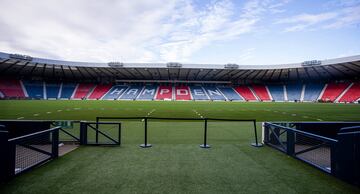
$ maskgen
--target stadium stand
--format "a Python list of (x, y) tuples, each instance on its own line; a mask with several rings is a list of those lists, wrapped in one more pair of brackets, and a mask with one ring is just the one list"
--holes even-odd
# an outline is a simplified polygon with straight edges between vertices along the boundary
[(76, 87), (76, 84), (68, 83), (63, 83), (61, 89), (60, 94), (60, 98), (63, 99), (69, 99), (72, 97), (72, 93), (73, 94)]
[(282, 85), (269, 85), (267, 86), (270, 92), (273, 99), (273, 100), (278, 101), (285, 101), (284, 92), (284, 86)]
[(45, 83), (46, 85), (46, 98), (49, 99), (57, 99), (59, 94), (60, 88), (60, 84), (54, 83)]
[(271, 98), (267, 90), (265, 85), (253, 85), (251, 86), (256, 95), (258, 96), (261, 101), (271, 101)]
[(324, 87), (324, 84), (312, 83), (307, 83), (309, 84), (305, 84), (305, 89), (303, 101), (316, 101), (319, 97)]
[(27, 92), (29, 98), (36, 99), (44, 99), (44, 83), (39, 81), (23, 81), (24, 86)]
[(339, 102), (352, 102), (356, 101), (360, 99), (360, 82), (355, 82), (349, 89), (339, 100)]
[(115, 85), (117, 86), (113, 86), (102, 98), (102, 99), (109, 100), (115, 100), (119, 98), (125, 91), (128, 87), (129, 86), (119, 85)]
[(193, 98), (193, 100), (209, 100), (209, 98), (201, 86), (190, 86), (190, 91)]
[(244, 99), (237, 93), (235, 91), (232, 87), (218, 87), (218, 88), (227, 99), (227, 100), (234, 101), (243, 101)]
[(21, 85), (21, 84), (19, 80), (9, 79), (0, 79), (0, 90), (4, 97), (11, 97), (24, 98), (26, 97)]
[(73, 99), (82, 99), (88, 96), (88, 95), (92, 90), (94, 88), (94, 84), (79, 83), (77, 87), (74, 94)]
[(249, 88), (250, 87), (244, 86), (237, 86), (236, 88), (235, 86), (235, 91), (245, 99), (245, 100), (250, 101), (256, 101), (257, 99)]
[(189, 87), (187, 86), (176, 86), (175, 89), (175, 99), (178, 100), (190, 100), (192, 99), (190, 93)]
[(333, 102), (335, 101), (337, 97), (339, 97), (342, 92), (349, 86), (349, 83), (329, 83), (325, 89), (325, 90), (321, 98), (321, 100), (325, 101), (329, 101)]
[(159, 86), (155, 99), (158, 100), (171, 100), (172, 98), (173, 90), (172, 86)]
[(157, 86), (147, 85), (146, 84), (143, 90), (142, 90), (137, 99), (140, 100), (153, 100), (157, 90)]
[(95, 89), (93, 91), (89, 96), (88, 99), (101, 99), (101, 97), (105, 95), (110, 89), (113, 86), (109, 85), (105, 85), (99, 84), (100, 85), (96, 85)]
[(289, 84), (285, 86), (287, 87), (286, 88), (288, 101), (300, 101), (301, 99), (301, 94), (303, 86), (302, 84)]
[(129, 100), (133, 100), (137, 98), (138, 94), (139, 95), (143, 88), (143, 86), (132, 85), (134, 86), (130, 86), (119, 99)]
[(222, 94), (220, 90), (219, 90), (214, 86), (205, 86), (203, 87), (207, 94), (211, 100), (223, 100), (225, 101), (226, 99)]

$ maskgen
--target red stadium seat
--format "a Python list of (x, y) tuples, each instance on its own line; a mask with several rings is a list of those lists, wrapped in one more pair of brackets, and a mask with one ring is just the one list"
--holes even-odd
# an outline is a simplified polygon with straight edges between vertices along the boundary
[(76, 89), (75, 93), (73, 97), (75, 99), (80, 99), (85, 98), (94, 87), (94, 84), (87, 84), (81, 83), (81, 85), (80, 83)]
[(156, 96), (155, 100), (171, 100), (172, 98), (172, 86), (159, 86)]
[(19, 80), (14, 80), (10, 79), (10, 80), (1, 79), (0, 82), (0, 90), (5, 97), (15, 97), (24, 98), (25, 96), (25, 94), (23, 90)]
[(253, 101), (257, 100), (256, 98), (250, 89), (246, 86), (237, 86), (239, 87), (235, 87), (236, 92), (240, 94), (244, 99), (249, 101)]
[(263, 85), (252, 85), (252, 87), (257, 96), (261, 99), (259, 100), (266, 101), (270, 101), (271, 99), (269, 94), (265, 86)]
[(339, 97), (344, 90), (349, 86), (349, 83), (329, 83), (326, 88), (321, 98), (321, 100), (326, 101), (335, 101), (337, 97)]
[(340, 98), (339, 102), (353, 102), (360, 99), (360, 82), (355, 82), (357, 83), (354, 83), (346, 93)]
[(88, 99), (99, 99), (103, 96), (111, 89), (112, 85), (97, 85), (93, 91), (89, 96)]
[(176, 100), (191, 100), (191, 98), (190, 91), (188, 86), (176, 86), (175, 89), (175, 94)]

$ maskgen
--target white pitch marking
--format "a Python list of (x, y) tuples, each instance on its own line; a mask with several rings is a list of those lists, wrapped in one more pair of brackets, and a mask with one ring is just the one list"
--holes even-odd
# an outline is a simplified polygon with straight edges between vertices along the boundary
[(32, 116), (39, 116), (39, 114), (35, 114)]
[(62, 112), (62, 110), (57, 110), (57, 112)]
[(319, 121), (324, 121), (321, 119), (316, 119)]
[(18, 117), (17, 119), (19, 120), (25, 118), (23, 117)]
[(47, 112), (47, 114), (51, 114), (51, 112)]
[(303, 118), (310, 118), (307, 116), (303, 116)]
[(292, 114), (292, 116), (296, 116), (296, 114)]

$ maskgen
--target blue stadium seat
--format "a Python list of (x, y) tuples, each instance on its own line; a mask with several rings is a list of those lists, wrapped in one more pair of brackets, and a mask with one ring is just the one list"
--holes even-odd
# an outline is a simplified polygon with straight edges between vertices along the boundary
[(113, 86), (110, 90), (110, 91), (106, 93), (102, 99), (108, 100), (112, 100), (117, 99), (125, 92), (128, 87), (129, 86), (119, 85), (115, 85), (117, 86)]
[(214, 86), (205, 86), (203, 87), (210, 98), (212, 100), (226, 100), (226, 99), (222, 94), (219, 89), (218, 89)]
[(60, 84), (54, 84), (46, 83), (46, 94), (47, 98), (58, 98), (58, 96), (60, 88)]
[(120, 98), (120, 99), (124, 99), (133, 100), (139, 95), (143, 88), (143, 86), (130, 86), (124, 93)]
[(278, 101), (282, 101), (286, 100), (284, 98), (284, 92), (283, 85), (269, 85), (267, 86), (272, 96), (273, 100)]
[(310, 83), (305, 85), (304, 101), (316, 101), (319, 96), (321, 92), (324, 87), (324, 84), (323, 84)]
[(142, 90), (137, 99), (140, 100), (153, 100), (156, 93), (157, 86), (154, 86), (148, 85)]
[(60, 98), (65, 99), (70, 99), (72, 95), (73, 94), (76, 87), (76, 84), (70, 83), (66, 83), (65, 85), (65, 82), (62, 86), (62, 88)]
[(27, 92), (29, 97), (31, 98), (38, 99), (43, 99), (44, 97), (44, 87), (43, 82), (35, 81), (23, 81), (23, 83)]
[(193, 98), (193, 100), (209, 100), (209, 99), (205, 92), (201, 86), (190, 86), (190, 90)]
[(287, 96), (289, 101), (296, 101), (294, 100), (300, 101), (301, 97), (301, 94), (303, 85), (301, 84), (289, 84), (287, 85), (286, 86)]
[(234, 90), (233, 88), (229, 87), (218, 87), (218, 88), (222, 93), (228, 100), (234, 100), (243, 101), (243, 98), (238, 95)]

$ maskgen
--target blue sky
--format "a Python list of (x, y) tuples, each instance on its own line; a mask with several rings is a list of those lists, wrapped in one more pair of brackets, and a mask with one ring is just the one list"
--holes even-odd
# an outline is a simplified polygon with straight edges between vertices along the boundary
[(360, 0), (253, 0), (249, 1), (231, 0), (133, 0), (129, 1), (121, 0), (102, 1), (90, 0), (1, 0), (0, 5), (3, 9), (0, 13), (0, 51), (5, 52), (26, 54), (36, 57), (78, 61), (107, 62), (111, 61), (134, 62), (171, 62), (194, 63), (214, 63), (218, 64), (233, 63), (249, 65), (276, 64), (298, 62), (306, 60), (334, 58), (360, 54)]

